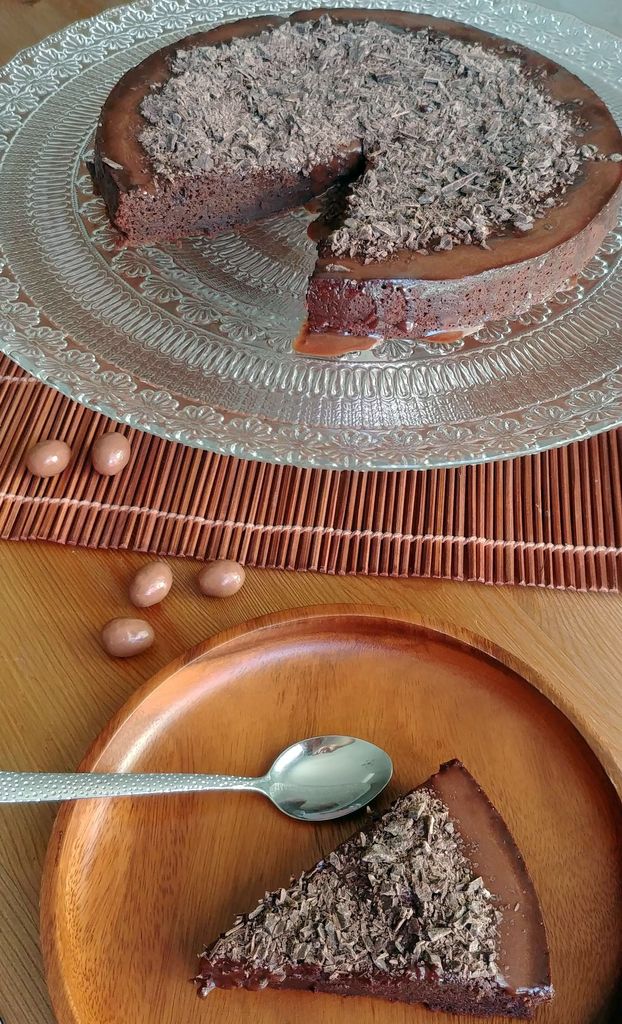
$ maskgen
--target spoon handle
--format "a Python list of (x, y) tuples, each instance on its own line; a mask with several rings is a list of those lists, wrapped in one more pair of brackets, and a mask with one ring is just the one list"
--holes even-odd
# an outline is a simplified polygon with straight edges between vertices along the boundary
[(0, 771), (0, 803), (26, 803), (69, 800), (88, 798), (134, 796), (207, 791), (212, 790), (245, 790), (260, 789), (263, 779), (221, 775), (173, 773), (33, 773)]

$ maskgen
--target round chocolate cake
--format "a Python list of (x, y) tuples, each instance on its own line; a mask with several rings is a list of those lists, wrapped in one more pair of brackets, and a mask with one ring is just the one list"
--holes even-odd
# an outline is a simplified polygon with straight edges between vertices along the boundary
[(366, 347), (385, 337), (443, 339), (472, 332), (487, 320), (514, 316), (547, 297), (584, 266), (615, 222), (622, 193), (622, 137), (606, 106), (584, 83), (554, 62), (519, 45), (458, 23), (400, 12), (356, 10), (301, 11), (287, 19), (272, 17), (246, 19), (186, 38), (155, 53), (120, 79), (105, 103), (97, 130), (93, 174), (113, 223), (129, 245), (215, 234), (327, 196), (313, 229), (319, 255), (307, 293), (308, 328), (296, 347), (312, 354), (334, 354)]

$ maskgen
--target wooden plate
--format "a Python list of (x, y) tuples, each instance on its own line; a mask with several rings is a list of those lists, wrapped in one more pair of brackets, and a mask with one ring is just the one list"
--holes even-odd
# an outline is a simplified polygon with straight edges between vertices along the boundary
[[(274, 754), (295, 739), (320, 733), (353, 733), (382, 745), (394, 759), (396, 773), (388, 799), (424, 780), (445, 759), (460, 756), (499, 808), (522, 850), (540, 897), (550, 942), (556, 999), (536, 1014), (539, 1024), (614, 1024), (620, 1004), (615, 980), (622, 957), (622, 875), (618, 845), (622, 840), (622, 810), (612, 786), (590, 748), (564, 716), (527, 679), (545, 691), (547, 682), (475, 636), (437, 631), (405, 615), (371, 609), (326, 607), (271, 616), (216, 637), (159, 675), (136, 694), (95, 743), (82, 768), (100, 771), (213, 771), (255, 775), (268, 767)], [(63, 805), (56, 822), (45, 866), (42, 905), (42, 938), (51, 997), (60, 1024), (296, 1024), (326, 1024), (353, 1019), (359, 1024), (429, 1024), (451, 1018), (404, 1005), (295, 993), (215, 992), (201, 1002), (188, 982), (196, 967), (195, 954), (261, 895), (315, 861), (355, 828), (353, 820), (314, 827), (290, 821), (254, 794), (207, 795), (92, 801)]]

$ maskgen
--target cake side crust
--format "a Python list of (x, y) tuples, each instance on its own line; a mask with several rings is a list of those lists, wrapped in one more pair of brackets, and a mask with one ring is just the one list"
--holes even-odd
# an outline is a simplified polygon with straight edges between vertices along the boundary
[(500, 1015), (515, 1019), (531, 1019), (538, 1005), (552, 997), (552, 990), (544, 989), (538, 993), (514, 993), (484, 982), (477, 984), (448, 979), (440, 980), (428, 972), (424, 977), (402, 976), (389, 977), (378, 972), (368, 975), (350, 976), (332, 980), (317, 969), (304, 965), (292, 971), (284, 970), (284, 976), (249, 970), (244, 964), (227, 961), (206, 961), (196, 982), (199, 996), (207, 997), (215, 987), (229, 990), (241, 988), (251, 991), (262, 991), (266, 989), (302, 991), (352, 997), (374, 998), (416, 1005), (424, 1005), (430, 1010), (455, 1014), (461, 1013), (482, 1016)]

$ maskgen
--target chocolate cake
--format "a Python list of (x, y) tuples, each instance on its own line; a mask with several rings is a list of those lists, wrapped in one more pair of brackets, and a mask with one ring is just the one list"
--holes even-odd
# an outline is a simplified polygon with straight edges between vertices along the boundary
[(203, 953), (196, 983), (200, 995), (207, 996), (214, 988), (293, 989), (421, 1003), (438, 1011), (530, 1018), (536, 1006), (552, 997), (546, 936), (536, 893), (523, 861), (501, 817), (460, 761), (448, 762), (425, 783), (402, 798), (287, 887), (268, 893), (250, 913), (237, 918), (230, 929)]
[(458, 23), (401, 12), (356, 10), (301, 11), (289, 18), (249, 18), (189, 37), (154, 54), (120, 79), (106, 101), (97, 130), (93, 174), (112, 221), (128, 244), (174, 240), (198, 233), (213, 234), (308, 202), (331, 188), (339, 194), (314, 227), (319, 257), (307, 293), (308, 330), (319, 337), (299, 343), (301, 350), (335, 352), (364, 347), (382, 337), (437, 338), (474, 331), (488, 319), (515, 315), (553, 292), (587, 262), (615, 222), (622, 193), (622, 137), (605, 105), (584, 83), (552, 61), (517, 44)]

